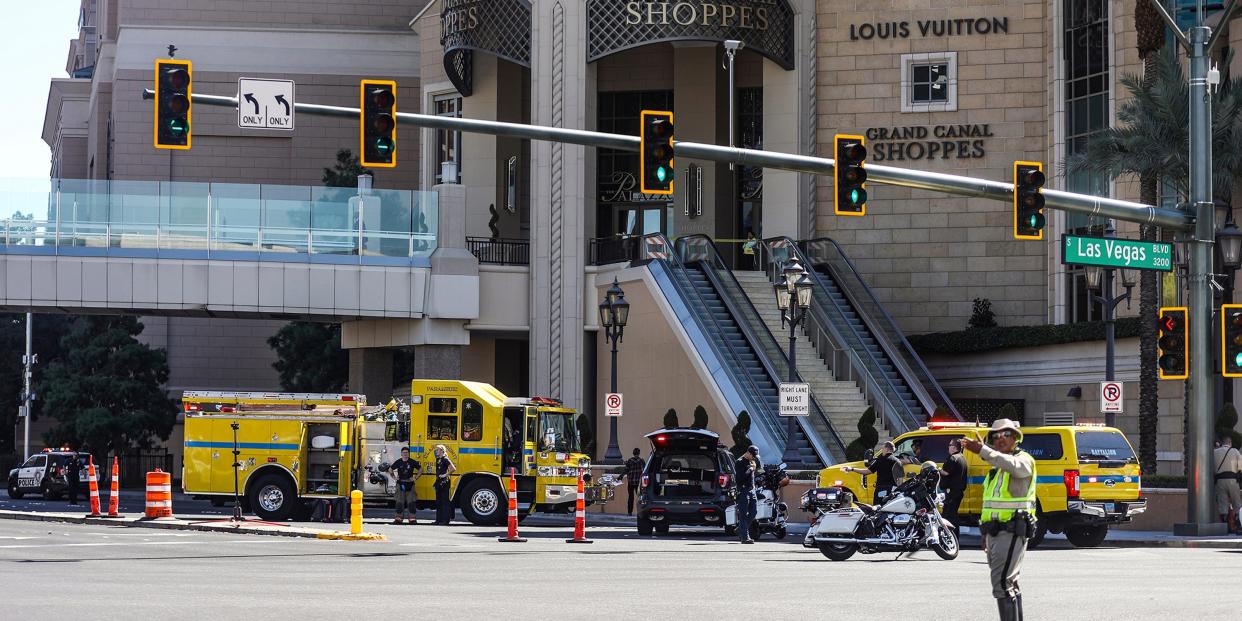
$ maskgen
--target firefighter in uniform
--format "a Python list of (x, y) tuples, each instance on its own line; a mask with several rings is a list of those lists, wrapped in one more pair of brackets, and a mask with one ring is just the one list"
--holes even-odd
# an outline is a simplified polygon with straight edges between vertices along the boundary
[(961, 441), (963, 448), (977, 454), (992, 467), (984, 481), (982, 512), (980, 518), (980, 527), (991, 575), (992, 592), (997, 601), (1000, 621), (1020, 621), (1022, 617), (1022, 601), (1018, 580), (1028, 539), (1035, 531), (1036, 479), (1035, 459), (1017, 447), (1023, 437), (1016, 423), (1008, 419), (998, 419), (989, 428), (985, 444), (975, 439), (965, 438)]

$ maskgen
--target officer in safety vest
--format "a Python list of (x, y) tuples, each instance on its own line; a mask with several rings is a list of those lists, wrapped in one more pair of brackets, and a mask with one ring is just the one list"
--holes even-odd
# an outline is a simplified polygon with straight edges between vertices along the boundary
[(972, 438), (962, 438), (963, 449), (979, 454), (992, 468), (984, 480), (982, 513), (980, 519), (980, 529), (984, 537), (984, 545), (991, 574), (992, 592), (997, 601), (1001, 621), (1018, 621), (1022, 619), (1022, 601), (1018, 580), (1027, 540), (1035, 531), (1036, 483), (1035, 459), (1016, 446), (1022, 441), (1022, 434), (1016, 423), (1008, 419), (997, 419), (987, 433), (986, 444)]

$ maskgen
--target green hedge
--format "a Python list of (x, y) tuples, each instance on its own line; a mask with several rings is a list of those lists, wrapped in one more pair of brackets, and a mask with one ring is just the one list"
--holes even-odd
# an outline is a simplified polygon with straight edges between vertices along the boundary
[[(1085, 322), (1072, 324), (1027, 326), (1008, 326), (985, 328), (973, 328), (960, 331), (916, 335), (908, 337), (909, 342), (920, 354), (963, 354), (1010, 348), (1040, 346), (1099, 340), (1105, 339), (1104, 322)], [(1116, 319), (1115, 326), (1115, 338), (1138, 337), (1140, 326), (1139, 316)]]

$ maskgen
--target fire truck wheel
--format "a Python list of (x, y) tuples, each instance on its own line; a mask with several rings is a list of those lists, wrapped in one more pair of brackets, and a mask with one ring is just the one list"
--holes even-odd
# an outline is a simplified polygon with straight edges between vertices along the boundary
[(287, 519), (291, 512), (296, 501), (296, 495), (287, 478), (277, 474), (268, 474), (260, 477), (251, 487), (249, 495), (250, 504), (255, 514), (264, 520), (275, 521), (281, 521)]
[(504, 525), (507, 515), (505, 507), (507, 502), (506, 496), (502, 492), (494, 480), (480, 478), (470, 483), (467, 487), (462, 497), (462, 509), (464, 516), (474, 525)]

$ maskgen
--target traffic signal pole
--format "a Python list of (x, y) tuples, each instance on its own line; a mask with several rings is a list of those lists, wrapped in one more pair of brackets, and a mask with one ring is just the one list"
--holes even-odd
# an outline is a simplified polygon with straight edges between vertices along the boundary
[[(397, 112), (397, 122), (421, 127), (563, 143), (633, 152), (641, 151), (640, 137), (565, 128)], [(1100, 217), (1107, 217), (1144, 224), (1152, 224), (1183, 230), (1193, 226), (1194, 216), (1180, 209), (1164, 208), (1128, 201), (1046, 189), (1041, 190), (1048, 207)], [(993, 181), (963, 176), (866, 163), (867, 182), (936, 191), (962, 196), (981, 198), (1011, 203), (1013, 198), (1013, 184), (1007, 181)], [(833, 175), (834, 159), (683, 141), (674, 141), (675, 156), (823, 175)], [(293, 107), (298, 114), (358, 119), (359, 109), (297, 102)], [(190, 96), (195, 104), (236, 108), (238, 98), (194, 93)], [(153, 98), (154, 92), (147, 88), (142, 96), (146, 99)]]

